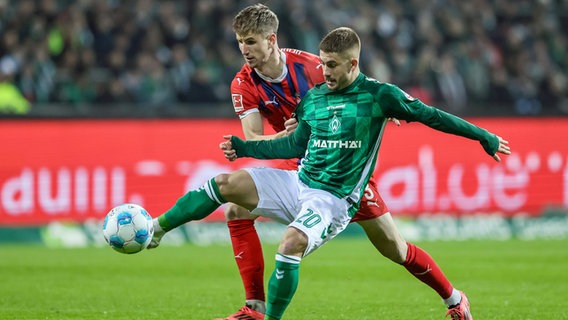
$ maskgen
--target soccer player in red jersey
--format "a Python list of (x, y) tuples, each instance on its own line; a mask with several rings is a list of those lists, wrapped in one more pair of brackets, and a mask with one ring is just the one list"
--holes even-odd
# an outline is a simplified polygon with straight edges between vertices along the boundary
[[(233, 106), (242, 123), (244, 135), (247, 140), (267, 140), (284, 136), (294, 131), (296, 123), (293, 114), (297, 105), (306, 92), (314, 85), (324, 81), (320, 58), (316, 55), (296, 49), (280, 49), (277, 42), (278, 17), (269, 8), (261, 4), (256, 4), (245, 8), (234, 18), (233, 27), (245, 63), (232, 82), (231, 87), (231, 94)], [(448, 308), (464, 308), (466, 303), (460, 304), (464, 293), (455, 289), (429, 254), (417, 246), (406, 242), (394, 223), (387, 207), (378, 193), (375, 182), (371, 179), (361, 202), (361, 208), (351, 220), (360, 224), (375, 247), (382, 255), (403, 266), (414, 276), (429, 286), (439, 294)], [(235, 258), (244, 286), (246, 294), (245, 306), (235, 313), (224, 319), (242, 319), (247, 315), (252, 319), (263, 319), (262, 315), (265, 311), (264, 264), (261, 244), (253, 223), (257, 217), (244, 208), (229, 203), (224, 210), (231, 237)], [(293, 170), (297, 169), (297, 160), (285, 160), (278, 168)], [(263, 118), (267, 120), (276, 133), (268, 135), (264, 133)]]

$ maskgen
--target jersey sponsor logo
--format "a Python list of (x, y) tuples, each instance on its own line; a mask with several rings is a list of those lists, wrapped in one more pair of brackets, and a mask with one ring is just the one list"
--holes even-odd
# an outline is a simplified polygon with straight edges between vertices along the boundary
[(317, 140), (313, 140), (313, 146), (319, 148), (342, 149), (354, 149), (361, 148), (362, 142), (361, 140), (348, 140), (344, 141), (338, 140), (321, 140), (315, 139)]
[(241, 77), (237, 77), (236, 79), (238, 83), (239, 87), (241, 83), (245, 81), (246, 80), (239, 78)]
[(232, 101), (235, 112), (240, 112), (244, 110), (244, 107), (242, 101), (242, 95), (240, 94), (232, 94), (231, 97), (232, 97)]

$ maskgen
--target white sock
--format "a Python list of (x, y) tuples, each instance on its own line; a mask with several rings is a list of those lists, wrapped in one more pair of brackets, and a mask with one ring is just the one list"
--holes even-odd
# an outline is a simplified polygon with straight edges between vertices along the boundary
[(160, 225), (158, 221), (158, 218), (154, 218), (153, 221), (154, 232), (159, 234), (160, 233), (164, 233), (164, 231)]
[(246, 300), (246, 305), (255, 310), (261, 313), (265, 314), (266, 312), (266, 306), (264, 301), (258, 300)]
[(461, 301), (461, 296), (460, 291), (454, 288), (450, 297), (446, 299), (443, 299), (443, 301), (446, 305), (448, 307), (456, 305), (460, 303)]

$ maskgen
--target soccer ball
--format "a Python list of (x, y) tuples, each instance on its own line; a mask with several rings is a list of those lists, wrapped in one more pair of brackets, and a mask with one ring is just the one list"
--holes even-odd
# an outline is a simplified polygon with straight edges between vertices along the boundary
[(103, 235), (108, 244), (115, 250), (121, 253), (130, 254), (139, 252), (147, 247), (153, 237), (154, 231), (152, 218), (144, 208), (135, 204), (122, 204), (110, 210), (106, 216), (103, 225)]

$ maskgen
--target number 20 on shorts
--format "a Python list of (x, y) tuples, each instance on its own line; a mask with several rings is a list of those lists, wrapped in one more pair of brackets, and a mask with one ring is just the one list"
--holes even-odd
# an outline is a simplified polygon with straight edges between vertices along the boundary
[(305, 214), (301, 215), (300, 217), (296, 219), (296, 222), (299, 223), (303, 224), (306, 228), (311, 228), (320, 222), (321, 222), (322, 219), (320, 215), (316, 213), (311, 209), (307, 209)]

